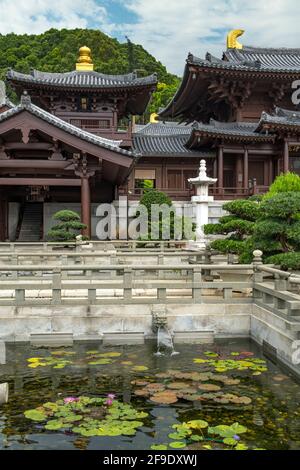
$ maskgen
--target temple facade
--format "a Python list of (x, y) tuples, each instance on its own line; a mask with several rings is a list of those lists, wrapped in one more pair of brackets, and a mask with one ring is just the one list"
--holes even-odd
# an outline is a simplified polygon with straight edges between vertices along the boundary
[(94, 71), (90, 48), (81, 47), (75, 70), (67, 73), (50, 73), (33, 70), (29, 75), (10, 70), (7, 74), (7, 81), (19, 97), (20, 103), (16, 106), (7, 99), (2, 84), (0, 91), (0, 240), (38, 241), (44, 238), (51, 225), (52, 216), (57, 210), (68, 208), (78, 211), (87, 227), (84, 235), (95, 238), (96, 209), (100, 202), (116, 202), (119, 196), (126, 196), (134, 205), (148, 188), (154, 188), (164, 191), (177, 203), (190, 201), (193, 191), (187, 180), (197, 175), (200, 160), (206, 160), (209, 175), (219, 181), (209, 190), (217, 202), (264, 193), (279, 173), (291, 171), (300, 174), (300, 109), (292, 100), (295, 82), (300, 81), (300, 49), (266, 49), (244, 46), (236, 40), (244, 31), (235, 29), (228, 36), (226, 50), (220, 59), (208, 53), (204, 60), (188, 54), (182, 82), (172, 101), (146, 125), (135, 125), (135, 116), (143, 115), (157, 84), (157, 76), (139, 77), (134, 73), (123, 75), (107, 75)]

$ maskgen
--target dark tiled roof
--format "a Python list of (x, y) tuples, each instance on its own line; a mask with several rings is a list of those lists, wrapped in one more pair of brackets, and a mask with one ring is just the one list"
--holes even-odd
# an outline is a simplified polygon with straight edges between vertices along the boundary
[(187, 125), (181, 124), (174, 122), (159, 122), (157, 123), (149, 123), (143, 126), (139, 126), (136, 130), (136, 133), (140, 133), (148, 135), (165, 135), (169, 136), (174, 135), (190, 135), (191, 131), (191, 125)]
[(171, 156), (178, 157), (182, 156), (191, 157), (208, 157), (216, 155), (212, 152), (208, 151), (207, 152), (203, 151), (201, 152), (188, 149), (185, 145), (187, 141), (187, 138), (183, 136), (170, 136), (148, 135), (135, 134), (133, 140), (133, 150), (143, 156), (159, 156)]
[(29, 96), (23, 95), (20, 104), (0, 114), (0, 122), (7, 120), (23, 111), (27, 111), (33, 115), (66, 132), (74, 136), (100, 147), (109, 149), (110, 150), (130, 156), (134, 157), (135, 153), (120, 148), (121, 141), (116, 141), (97, 136), (72, 125), (53, 115), (33, 104), (32, 104)]
[(210, 124), (203, 124), (198, 122), (193, 124), (193, 129), (196, 131), (200, 131), (205, 133), (222, 135), (226, 136), (226, 135), (254, 138), (260, 138), (265, 139), (266, 137), (265, 135), (261, 135), (256, 133), (257, 127), (257, 123), (245, 122), (237, 122), (225, 123), (212, 120), (211, 119)]
[(261, 64), (261, 68), (282, 70), (300, 71), (300, 49), (277, 48), (259, 48), (244, 46), (243, 49), (228, 49), (224, 54), (223, 58), (228, 61), (239, 63), (247, 61), (250, 62), (258, 62)]
[(51, 73), (34, 70), (29, 74), (24, 74), (10, 69), (7, 73), (8, 80), (17, 81), (24, 83), (29, 83), (50, 86), (59, 86), (75, 88), (115, 88), (144, 86), (157, 84), (157, 75), (155, 74), (146, 77), (138, 78), (136, 74), (132, 73), (124, 75), (108, 75), (93, 71), (75, 71), (64, 73)]
[(160, 122), (155, 124), (149, 123), (133, 135), (133, 150), (144, 156), (171, 156), (178, 157), (182, 156), (205, 157), (210, 157), (213, 153), (204, 151), (200, 152), (189, 149), (186, 145), (192, 131), (192, 125), (187, 126), (173, 122), (168, 122), (164, 123)]
[(188, 126), (174, 122), (159, 122), (157, 123), (149, 123), (144, 126), (139, 126), (133, 137), (133, 147), (135, 151), (145, 156), (192, 156), (201, 157), (200, 153), (188, 149), (185, 145), (192, 131), (191, 125)]
[(275, 125), (284, 126), (295, 127), (300, 129), (300, 112), (285, 110), (280, 108), (276, 108), (274, 114), (272, 115), (265, 112), (262, 113), (260, 121), (258, 125), (258, 129), (260, 130), (264, 124), (271, 124)]
[[(202, 59), (190, 54), (189, 55), (187, 61), (188, 64), (205, 68), (224, 69), (236, 71), (258, 72), (287, 73), (300, 73), (300, 55), (298, 58), (298, 65), (296, 62), (292, 65), (287, 65), (284, 61), (280, 62), (270, 57), (267, 61), (268, 55), (266, 54), (263, 62), (259, 58), (255, 59), (255, 54), (251, 59), (250, 55), (248, 59), (242, 55), (244, 54), (238, 55), (239, 51), (235, 50), (229, 50), (229, 56), (224, 55), (224, 60), (217, 59), (209, 54), (206, 55), (206, 59)], [(235, 60), (231, 56), (231, 51), (235, 51)]]

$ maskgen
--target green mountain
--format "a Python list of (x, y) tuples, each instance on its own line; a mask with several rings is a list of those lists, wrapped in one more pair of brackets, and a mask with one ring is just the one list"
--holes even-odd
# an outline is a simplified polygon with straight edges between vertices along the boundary
[[(91, 48), (95, 70), (106, 74), (122, 74), (137, 70), (139, 76), (143, 76), (157, 72), (160, 84), (154, 96), (147, 113), (155, 112), (161, 107), (165, 106), (175, 92), (179, 84), (179, 78), (169, 73), (164, 65), (147, 52), (141, 45), (134, 44), (128, 39), (126, 43), (121, 43), (116, 39), (110, 37), (98, 30), (82, 29), (69, 30), (65, 29), (59, 30), (51, 29), (45, 33), (37, 35), (20, 35), (14, 34), (0, 35), (0, 78), (4, 80), (7, 69), (12, 68), (20, 72), (27, 73), (33, 68), (50, 72), (65, 72), (74, 70), (78, 55), (78, 50), (81, 46), (86, 45)], [(12, 91), (8, 89), (8, 93), (13, 100), (14, 97)]]

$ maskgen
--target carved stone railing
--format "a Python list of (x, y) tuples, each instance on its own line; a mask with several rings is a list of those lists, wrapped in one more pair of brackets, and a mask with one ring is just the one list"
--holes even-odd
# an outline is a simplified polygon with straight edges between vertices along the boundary
[[(245, 293), (252, 289), (253, 282), (245, 281), (233, 283), (215, 279), (207, 281), (207, 273), (211, 274), (220, 270), (233, 272), (241, 269), (239, 265), (151, 265), (147, 266), (135, 265), (90, 265), (48, 266), (44, 265), (27, 266), (1, 266), (0, 305), (13, 305), (17, 306), (36, 305), (83, 305), (143, 303), (141, 304), (170, 303), (183, 304), (208, 302), (221, 303), (225, 300), (234, 303), (241, 302), (248, 303), (253, 300)], [(253, 265), (244, 265), (243, 270), (253, 270)]]
[(68, 250), (80, 251), (87, 250), (91, 252), (100, 251), (109, 251), (113, 250), (122, 251), (143, 251), (147, 252), (152, 251), (171, 251), (182, 250), (188, 242), (187, 240), (155, 241), (144, 242), (136, 240), (119, 240), (105, 241), (93, 240), (90, 242), (85, 243), (67, 242), (0, 242), (0, 252), (7, 252), (12, 253), (16, 251), (28, 250), (35, 251)]

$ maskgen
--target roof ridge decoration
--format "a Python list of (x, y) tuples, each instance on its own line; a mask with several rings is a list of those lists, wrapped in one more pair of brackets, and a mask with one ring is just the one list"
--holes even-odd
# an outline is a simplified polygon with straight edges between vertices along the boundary
[(227, 48), (230, 49), (243, 49), (243, 45), (237, 41), (237, 38), (243, 35), (245, 31), (246, 30), (240, 29), (236, 29), (230, 31), (227, 36)]
[(76, 64), (76, 70), (79, 71), (93, 71), (94, 67), (91, 56), (91, 49), (86, 46), (84, 46), (79, 49), (79, 56), (78, 61)]
[(300, 53), (300, 48), (277, 47), (261, 47), (243, 45), (243, 52), (256, 53), (260, 53), (264, 54), (266, 53), (287, 54), (292, 54), (299, 55)]

